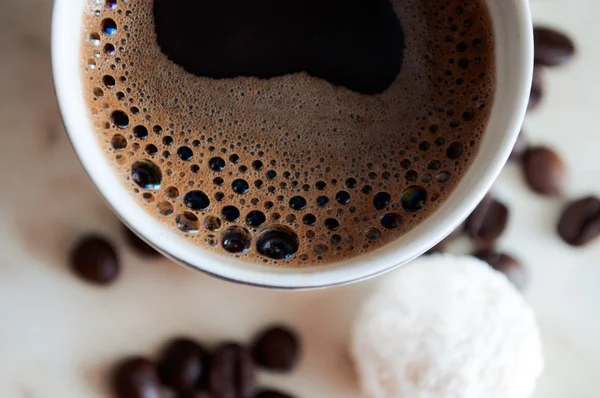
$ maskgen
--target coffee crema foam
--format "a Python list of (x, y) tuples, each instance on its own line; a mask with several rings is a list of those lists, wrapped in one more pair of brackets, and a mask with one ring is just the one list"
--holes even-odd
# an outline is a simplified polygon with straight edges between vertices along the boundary
[(325, 264), (359, 256), (394, 241), (428, 217), (447, 198), (470, 165), (476, 153), (492, 107), (495, 78), (492, 24), (484, 0), (395, 0), (391, 1), (404, 30), (404, 53), (401, 71), (387, 91), (373, 95), (360, 94), (301, 72), (268, 79), (249, 77), (218, 79), (195, 76), (169, 60), (157, 43), (152, 1), (130, 0), (90, 0), (85, 14), (82, 59), (85, 99), (100, 143), (126, 187), (152, 215), (189, 240), (209, 250), (249, 261), (279, 266), (296, 267)]

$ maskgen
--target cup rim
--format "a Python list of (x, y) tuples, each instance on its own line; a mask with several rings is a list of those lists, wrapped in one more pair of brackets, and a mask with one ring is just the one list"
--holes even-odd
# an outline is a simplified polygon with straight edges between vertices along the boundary
[[(500, 146), (483, 170), (470, 170), (466, 172), (447, 200), (428, 217), (405, 235), (383, 247), (358, 257), (323, 266), (313, 266), (305, 268), (281, 268), (252, 264), (210, 252), (193, 245), (167, 228), (143, 209), (118, 179), (107, 179), (97, 169), (98, 153), (103, 159), (102, 170), (114, 169), (98, 144), (91, 152), (98, 152), (90, 158), (90, 147), (86, 145), (86, 140), (97, 139), (97, 134), (90, 124), (81, 89), (81, 78), (73, 79), (73, 67), (81, 75), (81, 70), (79, 49), (68, 48), (68, 42), (72, 39), (73, 28), (77, 32), (76, 43), (81, 44), (82, 9), (77, 12), (79, 24), (74, 24), (68, 13), (70, 9), (76, 8), (70, 0), (55, 0), (52, 27), (52, 63), (56, 93), (66, 131), (78, 157), (93, 184), (120, 219), (139, 236), (167, 257), (187, 267), (227, 281), (248, 285), (285, 290), (316, 289), (347, 284), (372, 278), (390, 271), (416, 258), (447, 236), (464, 221), (491, 187), (509, 156), (522, 124), (526, 112), (533, 69), (533, 31), (528, 0), (511, 0), (514, 8), (515, 39), (519, 45), (511, 49), (511, 60), (496, 60), (498, 73), (498, 61), (508, 63), (517, 71), (512, 83), (518, 95), (510, 106), (510, 114), (504, 114), (503, 136)], [(493, 20), (494, 36), (498, 48), (498, 21)], [(74, 58), (63, 55), (76, 53), (77, 65), (68, 65)], [(492, 11), (494, 0), (487, 0), (488, 8), (494, 19)], [(481, 155), (481, 146), (469, 169)], [(495, 97), (501, 88), (497, 77)], [(483, 136), (489, 134), (489, 123)], [(493, 109), (499, 108), (496, 100)], [(452, 208), (443, 214), (442, 209)]]

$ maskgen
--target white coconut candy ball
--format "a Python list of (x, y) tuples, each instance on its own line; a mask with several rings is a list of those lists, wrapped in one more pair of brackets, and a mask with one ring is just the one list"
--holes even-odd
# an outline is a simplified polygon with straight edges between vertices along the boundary
[(543, 359), (540, 335), (532, 309), (504, 275), (494, 270), (485, 263), (475, 258), (446, 255), (434, 255), (420, 258), (396, 273), (387, 276), (380, 289), (365, 304), (355, 321), (351, 349), (364, 394), (370, 398), (527, 398), (531, 396), (543, 367)]

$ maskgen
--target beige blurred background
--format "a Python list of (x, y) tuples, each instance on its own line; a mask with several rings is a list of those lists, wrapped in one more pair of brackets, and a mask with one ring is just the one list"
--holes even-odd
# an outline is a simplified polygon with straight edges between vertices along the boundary
[[(286, 377), (261, 376), (263, 384), (278, 386), (301, 397), (319, 398), (360, 397), (345, 349), (353, 313), (368, 291), (377, 286), (377, 281), (325, 291), (294, 293), (280, 293), (230, 285), (184, 269), (166, 260), (153, 261), (139, 258), (124, 245), (121, 225), (89, 183), (67, 141), (55, 101), (50, 65), (50, 38), (51, 0), (0, 0), (0, 333), (0, 398), (93, 398), (109, 396), (105, 381), (110, 364), (128, 354), (153, 355), (170, 336), (189, 335), (211, 344), (223, 339), (248, 340), (256, 330), (275, 320), (296, 326), (305, 339), (305, 355), (298, 372)], [(513, 211), (508, 231), (499, 247), (519, 257), (530, 270), (532, 282), (525, 295), (535, 309), (542, 328), (547, 366), (535, 398), (597, 398), (595, 379), (600, 372), (600, 242), (586, 249), (570, 249), (555, 236), (554, 229), (564, 199), (543, 199), (528, 191), (516, 167), (508, 166), (494, 189)], [(596, 117), (600, 104), (600, 54), (598, 50), (600, 3), (593, 0), (532, 0), (535, 20), (560, 27), (574, 35), (581, 54), (568, 68), (548, 72), (548, 99), (539, 111), (527, 118), (525, 129), (533, 142), (551, 145), (562, 153), (571, 171), (567, 197), (600, 192), (599, 136)], [(89, 287), (73, 277), (65, 267), (69, 245), (81, 234), (92, 230), (104, 233), (117, 243), (125, 270), (116, 284), (108, 288)]]

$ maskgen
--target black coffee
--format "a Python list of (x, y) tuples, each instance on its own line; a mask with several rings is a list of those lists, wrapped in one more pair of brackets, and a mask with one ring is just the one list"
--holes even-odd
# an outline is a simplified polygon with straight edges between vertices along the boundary
[(296, 1), (263, 0), (257, 1), (234, 0), (228, 1), (154, 0), (154, 14), (158, 45), (167, 56), (189, 72), (201, 76), (215, 78), (234, 78), (239, 76), (269, 78), (304, 72), (311, 76), (323, 79), (334, 85), (342, 86), (354, 91), (366, 94), (380, 93), (389, 88), (400, 71), (404, 52), (404, 35), (402, 27), (390, 0), (365, 0), (333, 1), (310, 0)]
[(120, 178), (148, 211), (187, 238), (208, 249), (254, 262), (293, 267), (330, 263), (380, 248), (415, 227), (446, 199), (471, 163), (488, 120), (495, 86), (494, 52), (491, 21), (484, 1), (394, 0), (214, 1), (168, 0), (90, 1), (86, 11), (82, 53), (86, 100), (101, 143)]

